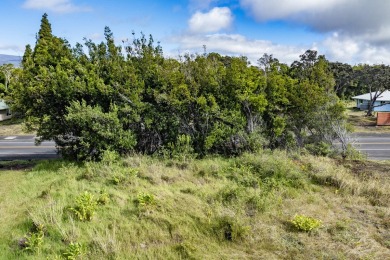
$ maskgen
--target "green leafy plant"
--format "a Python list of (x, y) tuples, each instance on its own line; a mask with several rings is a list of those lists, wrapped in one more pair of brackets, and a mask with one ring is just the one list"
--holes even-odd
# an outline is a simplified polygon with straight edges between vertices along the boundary
[(104, 188), (102, 191), (101, 189), (99, 196), (97, 200), (97, 204), (102, 205), (106, 205), (109, 201), (110, 200), (109, 195)]
[(30, 233), (24, 238), (24, 242), (23, 246), (24, 248), (23, 250), (28, 252), (35, 253), (39, 253), (43, 243), (44, 233), (42, 230), (38, 230), (40, 231)]
[(327, 156), (332, 153), (331, 147), (332, 146), (328, 143), (321, 141), (322, 142), (314, 143), (313, 143), (305, 145), (305, 147), (311, 154), (319, 156)]
[(139, 210), (142, 212), (150, 212), (151, 209), (155, 206), (156, 202), (154, 195), (152, 194), (141, 192), (137, 195), (137, 197), (136, 202)]
[(98, 203), (93, 194), (90, 193), (86, 191), (85, 192), (76, 198), (76, 206), (70, 209), (77, 217), (80, 221), (91, 221), (96, 209), (97, 203)]
[(306, 232), (310, 232), (320, 227), (322, 222), (319, 220), (312, 217), (310, 217), (303, 215), (295, 215), (295, 217), (290, 221), (291, 223), (297, 230)]
[(143, 206), (149, 206), (155, 204), (155, 199), (154, 195), (147, 193), (142, 192), (137, 195), (137, 199), (138, 205)]
[(84, 246), (79, 243), (73, 243), (71, 242), (68, 246), (67, 250), (63, 253), (63, 257), (66, 259), (71, 260), (75, 260), (82, 256), (84, 252)]

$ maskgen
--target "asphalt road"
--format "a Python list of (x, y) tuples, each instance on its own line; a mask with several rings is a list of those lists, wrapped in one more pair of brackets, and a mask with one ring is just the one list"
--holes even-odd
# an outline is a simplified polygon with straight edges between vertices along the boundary
[(55, 158), (59, 157), (56, 151), (55, 144), (54, 142), (44, 142), (38, 146), (35, 145), (35, 136), (0, 136), (0, 161), (9, 160), (17, 160), (38, 159), (42, 159)]
[(382, 134), (362, 133), (354, 133), (353, 136), (355, 140), (354, 145), (356, 149), (368, 155), (368, 159), (375, 160), (390, 160), (390, 134)]
[[(38, 146), (35, 145), (35, 136), (0, 136), (0, 160), (15, 160), (39, 159), (58, 158), (59, 156), (56, 151), (54, 142), (44, 142)], [(390, 160), (390, 134), (381, 134), (355, 133), (353, 136), (355, 141), (354, 146), (360, 151), (367, 154), (368, 158), (374, 160)]]

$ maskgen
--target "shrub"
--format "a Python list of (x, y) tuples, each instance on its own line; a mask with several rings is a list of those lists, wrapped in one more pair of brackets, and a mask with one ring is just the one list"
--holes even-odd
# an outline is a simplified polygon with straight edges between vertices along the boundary
[(367, 155), (359, 151), (354, 147), (350, 144), (348, 144), (347, 149), (346, 149), (344, 157), (347, 159), (352, 160), (365, 160), (367, 159)]
[(67, 250), (63, 253), (63, 257), (66, 259), (71, 260), (75, 260), (82, 256), (84, 251), (84, 247), (79, 243), (73, 243), (71, 242), (68, 246)]
[(106, 205), (109, 201), (110, 200), (109, 195), (104, 188), (102, 191), (101, 189), (99, 196), (97, 200), (97, 204), (102, 205)]
[(39, 253), (43, 243), (44, 233), (45, 226), (44, 225), (33, 222), (33, 225), (29, 232), (24, 238), (19, 241), (19, 246), (25, 251), (33, 253)]
[(86, 191), (83, 194), (76, 198), (76, 205), (75, 207), (70, 209), (77, 217), (80, 221), (91, 221), (96, 209), (97, 203), (97, 202), (92, 194)]
[(137, 195), (136, 203), (140, 214), (140, 215), (145, 214), (149, 214), (153, 208), (155, 206), (156, 202), (154, 195), (152, 194), (141, 192)]
[(171, 158), (181, 161), (186, 161), (191, 159), (195, 157), (194, 151), (191, 144), (192, 143), (190, 135), (186, 135), (182, 134), (184, 135), (178, 135), (177, 138), (176, 143), (169, 143), (168, 146), (169, 149), (171, 154), (170, 153)]
[(148, 193), (140, 192), (137, 196), (137, 202), (139, 206), (143, 207), (147, 207), (152, 205), (155, 204), (155, 199), (154, 195)]
[(35, 253), (39, 253), (43, 243), (44, 233), (42, 230), (40, 230), (36, 232), (32, 232), (27, 235), (20, 244), (24, 251)]
[(331, 149), (331, 145), (325, 142), (321, 141), (321, 142), (309, 144), (305, 145), (305, 147), (311, 154), (319, 156), (326, 156), (330, 155), (332, 151)]
[(295, 228), (300, 231), (309, 232), (320, 227), (321, 225), (321, 220), (320, 220), (310, 217), (303, 215), (297, 215), (290, 221), (294, 228)]
[(82, 161), (87, 160), (95, 160), (99, 161), (103, 159), (106, 161), (114, 159), (117, 157), (115, 152), (122, 154), (132, 150), (136, 143), (134, 134), (130, 131), (124, 130), (121, 122), (118, 116), (118, 110), (116, 106), (112, 105), (107, 113), (99, 106), (89, 106), (85, 100), (81, 102), (77, 101), (72, 102), (67, 109), (67, 115), (63, 118), (68, 127), (63, 130), (61, 135), (55, 136), (55, 140), (63, 156), (70, 159)]

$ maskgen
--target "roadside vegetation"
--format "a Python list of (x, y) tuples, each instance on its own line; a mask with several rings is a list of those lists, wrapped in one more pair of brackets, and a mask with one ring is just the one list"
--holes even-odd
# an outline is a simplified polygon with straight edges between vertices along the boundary
[(0, 172), (1, 190), (0, 254), (2, 259), (246, 259), (388, 259), (390, 255), (390, 174), (390, 164), (360, 161), (345, 161), (308, 155), (289, 155), (281, 151), (265, 151), (255, 154), (245, 154), (236, 158), (211, 157), (200, 160), (174, 160), (135, 155), (120, 159), (111, 153), (105, 154), (102, 161), (79, 164), (62, 161), (44, 161), (20, 170), (6, 170)]

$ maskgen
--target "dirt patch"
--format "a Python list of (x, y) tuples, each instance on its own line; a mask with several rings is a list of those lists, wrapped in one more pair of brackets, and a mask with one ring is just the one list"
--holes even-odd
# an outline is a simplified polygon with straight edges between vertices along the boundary
[(368, 178), (373, 179), (377, 179), (390, 180), (390, 163), (386, 162), (369, 161), (369, 160), (365, 161), (361, 161), (355, 160), (357, 161), (343, 162), (339, 162), (345, 167), (350, 169), (352, 173), (357, 175), (358, 176), (363, 180)]

